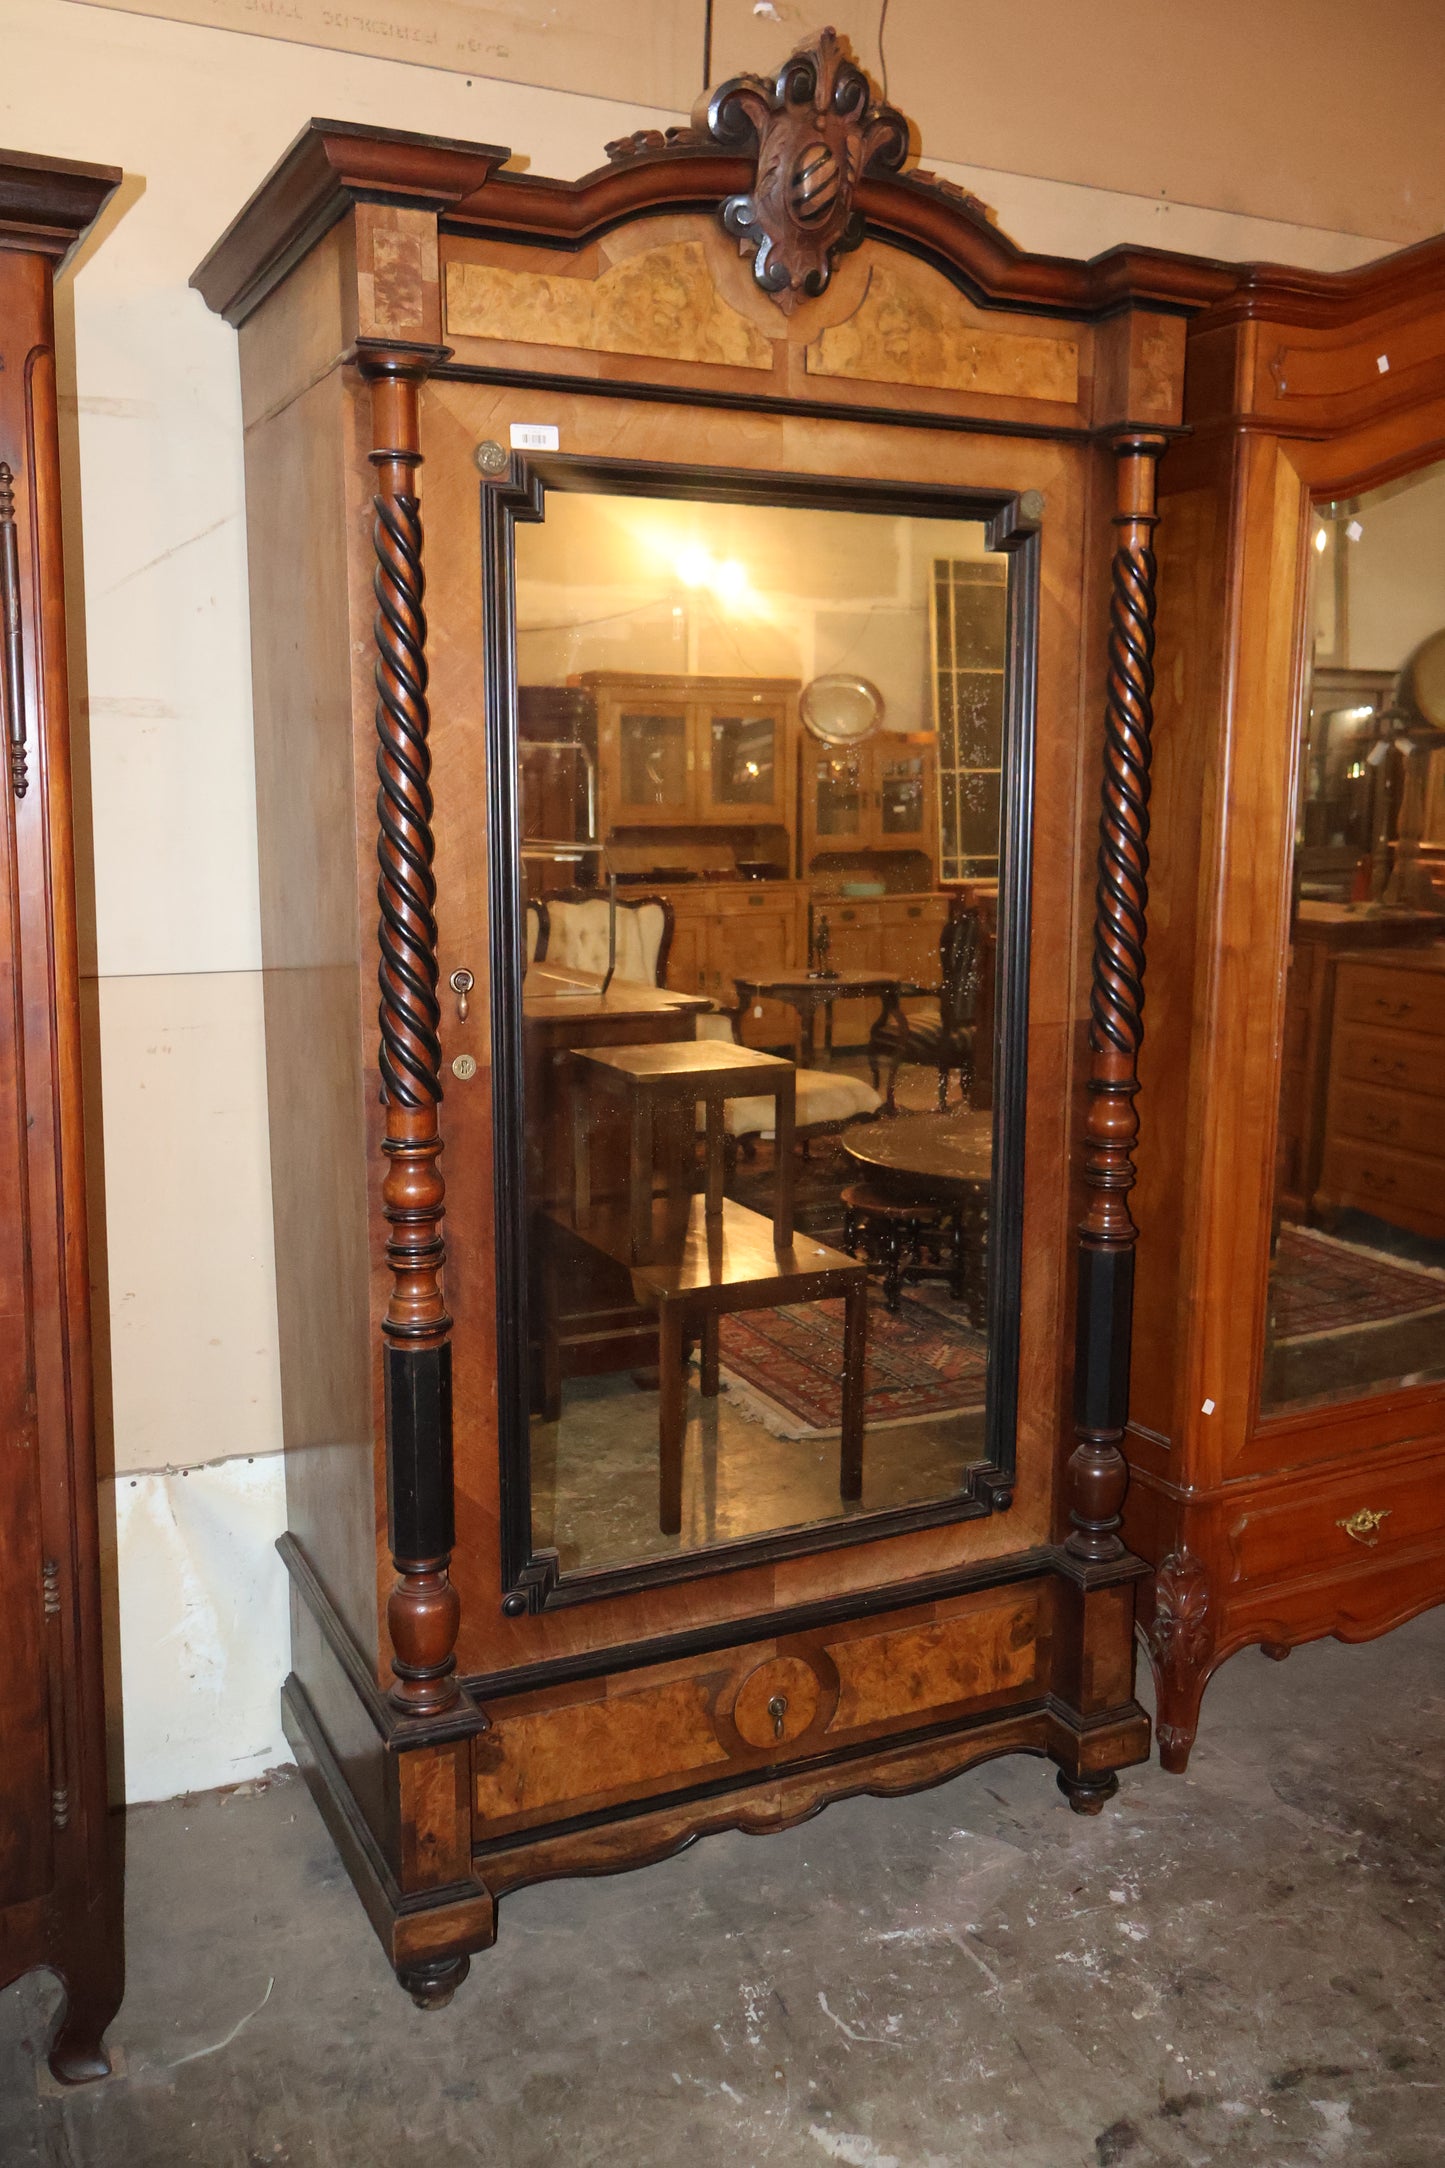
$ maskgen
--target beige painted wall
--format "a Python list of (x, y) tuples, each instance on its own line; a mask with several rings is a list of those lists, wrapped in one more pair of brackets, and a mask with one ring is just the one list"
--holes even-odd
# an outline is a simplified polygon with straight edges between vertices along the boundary
[[(596, 163), (605, 140), (657, 116), (635, 107), (48, 0), (5, 0), (0, 138), (17, 148), (124, 164), (128, 182), (62, 287), (71, 489), (76, 583), (77, 739), (89, 752), (95, 899), (86, 963), (99, 1011), (116, 1470), (121, 1488), (121, 1580), (127, 1787), (136, 1799), (233, 1780), (282, 1756), (275, 1692), (285, 1665), (283, 1588), (270, 1544), (281, 1523), (278, 1391), (261, 1030), (239, 395), (234, 334), (186, 286), (190, 270), (306, 118), (319, 113), (512, 143), (540, 170), (572, 175)], [(998, 206), (1005, 226), (1032, 247), (1086, 255), (1126, 238), (1233, 256), (1273, 255), (1333, 267), (1377, 253), (1379, 243), (975, 167), (947, 169)]]
[[(826, 14), (920, 129), (930, 157), (1344, 230), (1410, 241), (1445, 225), (1445, 142), (1436, 120), (1445, 77), (1445, 10), (1434, 0), (1210, 0), (910, 0), (885, 11), (885, 0), (839, 0)], [(276, 38), (385, 56), (406, 52), (417, 64), (687, 111), (704, 83), (745, 70), (768, 74), (821, 23), (811, 0), (631, 0), (373, 0), (362, 11), (311, 0), (261, 8), (256, 0), (89, 0), (85, 3), (247, 31), (262, 25)]]

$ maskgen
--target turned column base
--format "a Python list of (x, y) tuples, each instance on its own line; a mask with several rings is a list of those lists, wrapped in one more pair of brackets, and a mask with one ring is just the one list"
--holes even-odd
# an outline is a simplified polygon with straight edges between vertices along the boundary
[(420, 2010), (436, 2010), (448, 2006), (470, 1971), (470, 1957), (462, 1955), (399, 1967), (397, 1973), (398, 1982)]
[(1116, 1771), (1108, 1770), (1074, 1778), (1062, 1769), (1057, 1772), (1057, 1785), (1072, 1811), (1079, 1815), (1097, 1816), (1119, 1790), (1119, 1779)]

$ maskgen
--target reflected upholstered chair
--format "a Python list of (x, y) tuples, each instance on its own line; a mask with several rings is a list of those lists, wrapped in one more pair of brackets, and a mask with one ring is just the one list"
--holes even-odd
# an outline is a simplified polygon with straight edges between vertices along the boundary
[[(533, 958), (555, 965), (604, 975), (608, 966), (608, 900), (604, 891), (577, 890), (548, 894), (534, 907), (541, 917), (540, 942)], [(664, 986), (674, 923), (671, 905), (659, 895), (618, 898), (615, 979)]]
[[(796, 1138), (805, 1147), (812, 1137), (837, 1132), (857, 1121), (875, 1119), (881, 1104), (879, 1093), (860, 1078), (838, 1069), (799, 1068), (796, 1072)], [(724, 1105), (724, 1133), (731, 1147), (750, 1147), (756, 1138), (773, 1139), (776, 1102), (769, 1096), (729, 1098)], [(737, 1041), (736, 1018), (730, 1013), (701, 1014), (696, 1019), (696, 1037), (724, 1041)]]
[[(886, 1068), (886, 1110), (896, 1114), (896, 1078), (899, 1067), (908, 1064), (936, 1068), (938, 1108), (946, 1107), (949, 1077), (958, 1070), (962, 1098), (968, 1102), (975, 1076), (975, 1043), (983, 972), (985, 939), (982, 918), (976, 910), (956, 904), (940, 935), (940, 977), (937, 985), (927, 987), (903, 982), (885, 997), (883, 1012), (869, 1034), (868, 1055), (875, 1090)], [(919, 995), (933, 998), (909, 1014), (903, 1010), (901, 1001)]]

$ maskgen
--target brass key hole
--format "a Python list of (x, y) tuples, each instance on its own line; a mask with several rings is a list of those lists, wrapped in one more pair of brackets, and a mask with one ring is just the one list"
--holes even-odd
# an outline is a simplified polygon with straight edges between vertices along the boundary
[(767, 1705), (768, 1713), (772, 1720), (775, 1740), (781, 1741), (783, 1737), (784, 1723), (788, 1705), (786, 1697), (780, 1694), (772, 1696)]

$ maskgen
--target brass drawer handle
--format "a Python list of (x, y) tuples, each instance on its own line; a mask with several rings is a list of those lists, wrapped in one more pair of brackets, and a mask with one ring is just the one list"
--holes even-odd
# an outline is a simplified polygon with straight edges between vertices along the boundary
[(1377, 1510), (1362, 1508), (1347, 1518), (1337, 1520), (1336, 1525), (1351, 1538), (1369, 1548), (1377, 1547), (1378, 1532), (1384, 1520), (1389, 1517), (1392, 1509)]
[(775, 1741), (782, 1741), (784, 1730), (784, 1722), (788, 1705), (785, 1695), (777, 1694), (770, 1699), (767, 1705), (767, 1712), (772, 1720)]
[(1371, 1134), (1383, 1138), (1391, 1138), (1400, 1134), (1401, 1122), (1399, 1115), (1386, 1117), (1367, 1111), (1365, 1119)]
[(1389, 1020), (1400, 1020), (1413, 1012), (1415, 1004), (1408, 1000), (1391, 1000), (1382, 996), (1376, 996), (1374, 1004), (1375, 1008)]
[(1405, 1060), (1399, 1057), (1388, 1059), (1377, 1054), (1371, 1057), (1369, 1065), (1374, 1073), (1382, 1076), (1396, 1078), (1404, 1077), (1408, 1071)]

